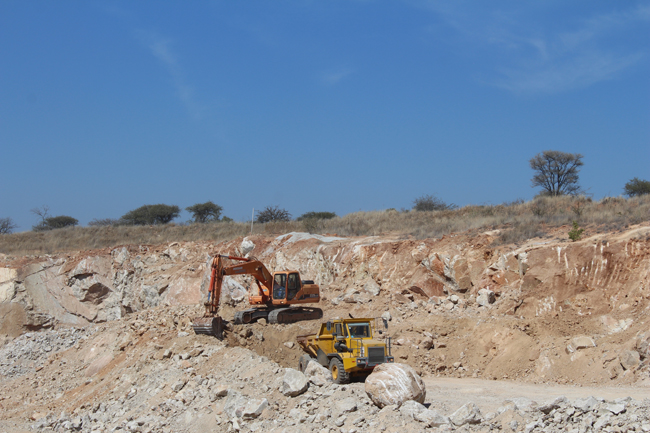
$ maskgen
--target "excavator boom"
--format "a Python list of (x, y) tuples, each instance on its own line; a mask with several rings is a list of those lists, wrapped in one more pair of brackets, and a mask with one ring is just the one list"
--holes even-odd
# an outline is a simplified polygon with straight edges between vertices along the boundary
[[(245, 275), (253, 276), (258, 289), (258, 294), (254, 295), (250, 289), (249, 302), (253, 305), (262, 306), (235, 313), (234, 323), (249, 323), (262, 318), (266, 319), (271, 323), (290, 323), (303, 320), (313, 320), (322, 318), (322, 310), (315, 308), (288, 308), (293, 304), (312, 303), (320, 301), (319, 287), (311, 281), (301, 281), (298, 271), (276, 272), (273, 276), (262, 262), (248, 258), (224, 255), (216, 255), (213, 259), (211, 265), (211, 274), (207, 300), (205, 304), (206, 309), (204, 316), (193, 321), (193, 327), (196, 333), (211, 334), (220, 337), (222, 332), (222, 320), (218, 313), (224, 276)], [(225, 267), (223, 259), (232, 260), (238, 262)]]

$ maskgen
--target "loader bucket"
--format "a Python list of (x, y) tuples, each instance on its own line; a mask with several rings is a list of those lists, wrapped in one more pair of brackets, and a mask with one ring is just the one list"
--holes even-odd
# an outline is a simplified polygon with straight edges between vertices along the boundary
[(213, 317), (201, 317), (193, 319), (192, 326), (195, 334), (203, 334), (215, 336), (216, 338), (221, 339), (223, 338), (223, 327), (222, 320), (220, 316), (215, 316)]

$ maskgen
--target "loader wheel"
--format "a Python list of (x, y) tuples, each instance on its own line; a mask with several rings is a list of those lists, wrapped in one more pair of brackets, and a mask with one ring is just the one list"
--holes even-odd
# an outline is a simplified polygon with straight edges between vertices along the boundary
[(313, 359), (310, 355), (306, 354), (304, 354), (300, 357), (299, 362), (299, 367), (300, 371), (304, 373), (308, 365), (309, 361)]
[(343, 384), (350, 382), (349, 372), (345, 371), (343, 364), (341, 360), (337, 358), (332, 358), (329, 365), (329, 368), (332, 375), (333, 382), (337, 384)]

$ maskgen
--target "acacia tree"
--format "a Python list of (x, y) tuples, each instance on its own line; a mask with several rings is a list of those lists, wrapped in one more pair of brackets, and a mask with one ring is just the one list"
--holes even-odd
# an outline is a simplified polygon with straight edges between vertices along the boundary
[(277, 206), (268, 206), (257, 214), (257, 223), (264, 223), (276, 221), (291, 221), (291, 214), (285, 209), (281, 209)]
[(192, 206), (187, 207), (186, 210), (193, 215), (194, 222), (199, 223), (203, 223), (213, 221), (218, 221), (221, 213), (223, 209), (222, 207), (210, 201), (203, 203), (198, 203)]
[(64, 215), (60, 215), (62, 216), (48, 217), (46, 218), (38, 224), (32, 227), (34, 231), (45, 231), (68, 227), (72, 227), (78, 225), (78, 220), (72, 217)]
[(165, 224), (171, 222), (172, 220), (180, 215), (180, 209), (177, 205), (156, 204), (154, 205), (145, 205), (130, 211), (121, 217), (121, 222), (125, 224), (134, 225), (146, 225)]
[(416, 198), (414, 202), (413, 210), (418, 211), (431, 211), (452, 210), (458, 207), (454, 204), (447, 204), (442, 200), (435, 196), (429, 195), (423, 195), (423, 196)]
[(8, 234), (12, 233), (13, 230), (18, 227), (13, 221), (11, 218), (0, 218), (0, 234)]
[(624, 189), (624, 194), (629, 197), (642, 196), (640, 195), (650, 194), (650, 181), (640, 179), (636, 177), (625, 184)]
[(536, 172), (532, 179), (532, 187), (539, 187), (543, 188), (543, 195), (555, 196), (580, 193), (581, 189), (578, 183), (578, 175), (579, 169), (583, 164), (582, 160), (583, 155), (577, 153), (575, 154), (558, 151), (549, 150), (538, 154), (530, 159), (530, 167)]

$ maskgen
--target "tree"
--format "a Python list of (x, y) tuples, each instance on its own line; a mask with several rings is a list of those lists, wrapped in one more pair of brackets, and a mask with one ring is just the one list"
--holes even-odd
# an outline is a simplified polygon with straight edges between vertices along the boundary
[(0, 234), (8, 234), (12, 233), (14, 229), (18, 227), (13, 221), (11, 218), (0, 218)]
[(317, 220), (326, 219), (331, 219), (337, 217), (336, 213), (332, 212), (307, 212), (302, 215), (296, 219), (296, 221), (300, 221), (308, 219), (313, 219)]
[(452, 210), (458, 207), (454, 204), (448, 204), (443, 201), (436, 196), (428, 195), (423, 195), (423, 196), (416, 198), (414, 202), (413, 210), (418, 211), (431, 211)]
[(258, 213), (257, 218), (257, 223), (264, 223), (278, 221), (290, 221), (291, 217), (290, 213), (286, 209), (281, 209), (277, 206), (272, 207), (268, 205), (265, 209)]
[(134, 225), (152, 225), (169, 223), (180, 215), (180, 209), (177, 205), (156, 204), (154, 205), (145, 205), (130, 211), (121, 217), (121, 221), (125, 224)]
[(45, 224), (45, 220), (49, 217), (49, 206), (45, 205), (44, 205), (39, 208), (34, 208), (29, 211), (34, 214), (40, 218), (41, 220), (40, 224), (42, 225)]
[(199, 223), (203, 223), (213, 221), (218, 221), (221, 213), (223, 209), (222, 207), (210, 201), (206, 202), (197, 204), (188, 207), (185, 209), (193, 215), (194, 222)]
[(624, 194), (629, 197), (642, 196), (640, 195), (650, 194), (650, 181), (638, 179), (637, 176), (625, 184), (624, 189)]
[(78, 224), (78, 220), (72, 217), (63, 215), (62, 216), (48, 217), (46, 218), (38, 224), (32, 227), (34, 231), (45, 231), (62, 228), (75, 226)]
[(544, 191), (541, 194), (550, 196), (573, 195), (580, 193), (581, 189), (578, 183), (578, 175), (579, 169), (583, 164), (582, 160), (583, 155), (577, 153), (574, 154), (551, 150), (547, 150), (534, 156), (530, 161), (530, 167), (536, 172), (532, 179), (532, 187), (542, 187)]

